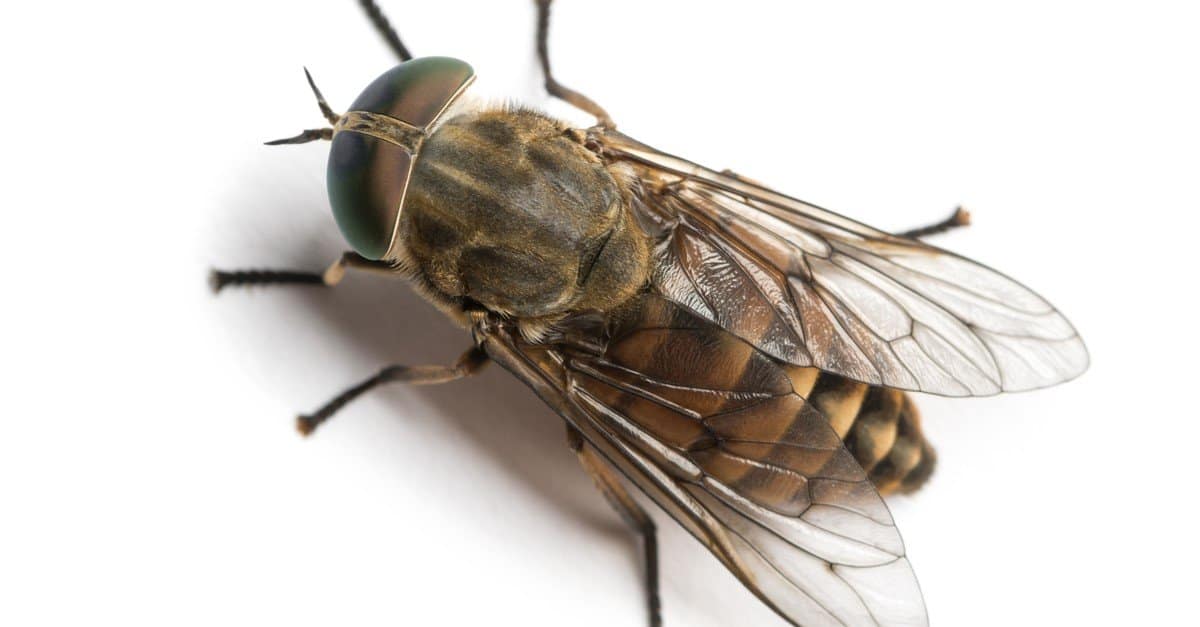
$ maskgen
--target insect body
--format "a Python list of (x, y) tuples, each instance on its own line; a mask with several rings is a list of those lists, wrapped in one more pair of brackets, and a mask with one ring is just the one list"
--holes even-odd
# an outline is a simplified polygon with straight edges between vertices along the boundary
[[(971, 397), (1044, 386), (1070, 379), (1087, 367), (1087, 353), (1071, 325), (1040, 296), (995, 271), (910, 237), (887, 234), (728, 173), (718, 172), (650, 148), (614, 130), (602, 108), (551, 79), (544, 46), (547, 2), (541, 2), (540, 50), (550, 90), (596, 114), (600, 125), (582, 130), (528, 109), (462, 106), (473, 71), (462, 61), (438, 57), (406, 61), (379, 78), (339, 117), (317, 96), (334, 128), (308, 131), (291, 141), (333, 139), (327, 179), (335, 218), (355, 252), (344, 255), (322, 278), (333, 285), (350, 266), (409, 277), (428, 298), (471, 331), (474, 345), (454, 366), (389, 367), (299, 421), (306, 434), (356, 395), (382, 382), (441, 383), (468, 375), (493, 360), (525, 382), (567, 422), (569, 444), (609, 499), (645, 539), (651, 624), (659, 623), (654, 525), (613, 472), (614, 467), (709, 548), (743, 583), (787, 620), (797, 624), (898, 625), (926, 624), (925, 607), (898, 533), (879, 493), (916, 489), (929, 475), (935, 462), (908, 391)], [(222, 283), (287, 282), (286, 275), (218, 273)]]

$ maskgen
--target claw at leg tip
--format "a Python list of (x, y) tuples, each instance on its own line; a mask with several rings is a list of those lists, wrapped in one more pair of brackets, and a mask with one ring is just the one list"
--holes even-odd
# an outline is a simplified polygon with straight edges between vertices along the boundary
[(298, 432), (303, 436), (308, 437), (314, 430), (316, 425), (312, 421), (310, 417), (305, 415), (301, 415), (296, 418), (295, 426)]
[(217, 294), (222, 290), (226, 283), (222, 272), (212, 269), (208, 271), (207, 282), (213, 294)]

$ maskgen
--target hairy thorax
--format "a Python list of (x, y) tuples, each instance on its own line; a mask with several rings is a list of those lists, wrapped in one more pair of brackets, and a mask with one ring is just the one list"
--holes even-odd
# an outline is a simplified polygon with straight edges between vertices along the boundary
[(429, 138), (415, 167), (399, 228), (408, 263), (440, 295), (452, 301), (479, 303), (487, 309), (516, 317), (550, 319), (574, 311), (592, 310), (607, 311), (628, 299), (647, 281), (650, 242), (629, 211), (629, 189), (618, 174), (582, 144), (581, 134), (557, 120), (529, 110), (498, 109), (467, 113), (448, 120)]

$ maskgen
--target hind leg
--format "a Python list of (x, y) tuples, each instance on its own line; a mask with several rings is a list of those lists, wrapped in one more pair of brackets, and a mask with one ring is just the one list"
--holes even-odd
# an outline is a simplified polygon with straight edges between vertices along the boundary
[(898, 233), (899, 236), (913, 239), (917, 239), (951, 230), (955, 228), (967, 226), (970, 224), (970, 213), (960, 206), (956, 208), (951, 216), (939, 222), (925, 226)]
[(661, 627), (662, 623), (658, 581), (658, 557), (655, 525), (650, 517), (633, 498), (607, 463), (589, 447), (578, 430), (568, 424), (567, 429), (568, 446), (576, 453), (581, 464), (591, 477), (606, 499), (628, 525), (642, 537), (646, 572), (645, 581), (650, 627)]

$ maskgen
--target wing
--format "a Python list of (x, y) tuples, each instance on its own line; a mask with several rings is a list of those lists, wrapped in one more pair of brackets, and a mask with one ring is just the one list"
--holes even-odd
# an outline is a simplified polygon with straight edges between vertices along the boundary
[(721, 328), (656, 295), (644, 295), (599, 352), (527, 344), (515, 333), (485, 333), (482, 344), (492, 358), (526, 382), (580, 432), (592, 446), (710, 549), (752, 591), (784, 618), (798, 625), (927, 625), (922, 596), (889, 512), (865, 474), (820, 412), (793, 391), (788, 367)]
[(634, 203), (644, 217), (666, 230), (654, 281), (660, 293), (777, 358), (796, 365), (811, 366), (869, 384), (953, 396), (976, 396), (1044, 387), (1079, 376), (1089, 364), (1086, 349), (1072, 325), (1044, 299), (1012, 279), (972, 261), (918, 241), (890, 235), (815, 206), (782, 195), (734, 175), (722, 174), (655, 150), (613, 131), (593, 135), (606, 158), (628, 161), (643, 184)]

